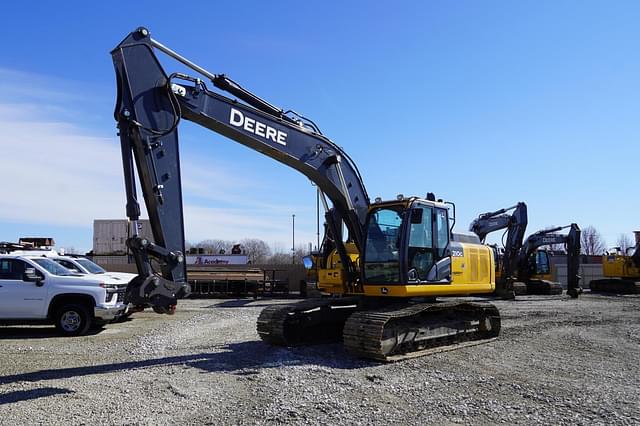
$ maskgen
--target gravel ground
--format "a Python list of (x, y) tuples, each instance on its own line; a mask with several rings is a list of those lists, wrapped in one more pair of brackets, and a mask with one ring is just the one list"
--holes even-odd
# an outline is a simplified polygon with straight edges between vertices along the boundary
[(73, 338), (58, 338), (52, 329), (44, 327), (1, 327), (0, 335), (0, 424), (228, 424), (444, 424), (459, 423), (640, 424), (640, 296), (612, 297), (586, 294), (577, 301), (561, 297), (522, 297), (516, 302), (496, 302), (503, 316), (503, 330), (499, 339), (492, 343), (385, 365), (352, 358), (337, 344), (290, 349), (270, 347), (259, 341), (254, 324), (262, 307), (283, 301), (255, 300), (189, 300), (181, 302), (176, 316), (161, 316), (148, 312), (135, 314), (132, 321), (110, 325), (95, 335)]

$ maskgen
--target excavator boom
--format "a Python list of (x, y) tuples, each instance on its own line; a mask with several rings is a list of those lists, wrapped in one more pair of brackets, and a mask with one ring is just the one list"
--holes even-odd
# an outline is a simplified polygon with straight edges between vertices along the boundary
[[(369, 198), (356, 166), (342, 149), (320, 133), (315, 124), (292, 113), (288, 114), (244, 89), (224, 75), (211, 74), (151, 38), (148, 29), (140, 28), (130, 34), (111, 52), (117, 76), (117, 99), (114, 115), (118, 125), (121, 144), (127, 201), (127, 215), (133, 225), (129, 243), (140, 274), (128, 294), (129, 301), (136, 304), (149, 304), (161, 312), (169, 312), (179, 296), (188, 294), (184, 256), (184, 225), (177, 126), (181, 119), (192, 121), (298, 170), (318, 186), (328, 210), (326, 216), (330, 234), (343, 263), (355, 274), (356, 270), (349, 260), (341, 236), (342, 221), (348, 230), (350, 238), (359, 250), (362, 246), (363, 230), (369, 204)], [(208, 89), (202, 79), (180, 74), (166, 75), (155, 53), (156, 49), (166, 53), (212, 81), (213, 85), (236, 96), (243, 102), (223, 96)], [(135, 183), (134, 162), (138, 171), (145, 202), (152, 226), (154, 243), (138, 237), (136, 223), (140, 215)], [(158, 261), (161, 271), (154, 271), (151, 259)], [(331, 209), (326, 202), (325, 195), (332, 203)]]
[[(579, 282), (580, 278), (579, 271), (580, 253), (581, 247), (580, 243), (581, 235), (581, 230), (577, 224), (573, 223), (571, 225), (561, 226), (539, 231), (532, 234), (526, 239), (518, 255), (518, 265), (519, 275), (518, 279), (526, 282), (529, 281), (531, 272), (527, 265), (530, 257), (538, 248), (547, 245), (564, 244), (566, 249), (567, 257), (567, 293), (573, 297), (577, 297), (582, 291)], [(557, 232), (569, 228), (568, 234), (561, 234)]]
[[(504, 252), (502, 257), (500, 278), (496, 284), (497, 293), (504, 297), (512, 297), (514, 276), (517, 264), (516, 261), (518, 253), (521, 248), (528, 221), (527, 211), (527, 207), (524, 202), (520, 202), (513, 206), (495, 211), (482, 214), (471, 223), (470, 227), (470, 231), (475, 233), (484, 243), (488, 234), (499, 230), (506, 229), (506, 240), (504, 240)], [(511, 215), (506, 213), (512, 211)]]

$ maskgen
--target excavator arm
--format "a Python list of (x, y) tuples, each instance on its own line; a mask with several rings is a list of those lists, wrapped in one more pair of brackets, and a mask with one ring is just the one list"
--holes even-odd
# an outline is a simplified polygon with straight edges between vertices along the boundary
[[(126, 213), (132, 226), (128, 243), (136, 263), (139, 275), (129, 286), (126, 300), (135, 304), (151, 305), (157, 312), (171, 312), (178, 298), (188, 294), (184, 253), (184, 225), (179, 154), (178, 125), (181, 119), (189, 120), (250, 148), (299, 171), (318, 186), (325, 209), (328, 231), (342, 261), (355, 280), (357, 272), (348, 257), (341, 235), (342, 221), (348, 230), (350, 239), (361, 251), (364, 226), (369, 205), (369, 199), (357, 167), (344, 151), (321, 133), (315, 124), (292, 111), (283, 111), (241, 87), (224, 75), (210, 73), (151, 38), (148, 29), (140, 28), (130, 34), (111, 52), (117, 76), (117, 97), (114, 115), (117, 122), (120, 136), (127, 202)], [(151, 224), (154, 243), (138, 236), (137, 222), (141, 214), (136, 189), (136, 169)], [(162, 52), (197, 72), (198, 78), (179, 73), (167, 75), (156, 56), (156, 51)], [(232, 99), (208, 89), (202, 77), (219, 89), (237, 97)]]
[[(516, 269), (518, 252), (521, 248), (528, 221), (527, 211), (527, 207), (524, 202), (520, 202), (513, 206), (495, 211), (482, 214), (471, 223), (470, 227), (470, 231), (475, 233), (480, 239), (484, 243), (488, 234), (503, 229), (507, 229), (506, 234), (506, 240), (503, 241), (504, 245), (504, 253), (502, 261), (501, 276), (502, 281), (501, 285), (509, 284), (514, 280), (514, 274)], [(511, 290), (509, 285), (506, 290)], [(506, 213), (513, 210), (511, 214)]]
[[(579, 270), (580, 253), (581, 249), (580, 241), (581, 235), (581, 230), (577, 224), (573, 223), (570, 225), (552, 228), (531, 234), (525, 241), (518, 255), (518, 262), (520, 273), (519, 280), (528, 281), (530, 272), (526, 265), (531, 254), (541, 246), (557, 244), (564, 244), (567, 254), (567, 281), (568, 279), (567, 293), (573, 297), (577, 297), (581, 292)], [(561, 234), (557, 232), (569, 228), (568, 234)]]

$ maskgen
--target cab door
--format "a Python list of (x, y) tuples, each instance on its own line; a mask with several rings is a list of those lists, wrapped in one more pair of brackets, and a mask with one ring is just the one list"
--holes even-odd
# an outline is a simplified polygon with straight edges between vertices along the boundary
[(23, 280), (25, 269), (30, 268), (36, 268), (23, 260), (22, 259), (0, 259), (0, 318), (11, 319), (15, 318), (28, 319), (38, 319), (46, 317), (45, 304), (47, 294), (47, 290), (46, 286)]
[(411, 211), (411, 218), (408, 231), (407, 268), (409, 282), (422, 282), (432, 280), (438, 280), (443, 276), (450, 275), (445, 271), (434, 271), (434, 265), (438, 264), (437, 270), (450, 268), (450, 263), (444, 264), (440, 261), (448, 257), (447, 250), (449, 243), (449, 237), (448, 218), (446, 209), (416, 203)]
[(551, 279), (551, 272), (550, 261), (549, 256), (547, 251), (543, 250), (539, 250), (531, 254), (529, 267), (532, 278), (543, 279)]

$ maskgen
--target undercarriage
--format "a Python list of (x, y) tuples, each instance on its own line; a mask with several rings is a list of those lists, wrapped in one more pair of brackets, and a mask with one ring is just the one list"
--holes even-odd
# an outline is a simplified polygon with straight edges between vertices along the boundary
[(563, 290), (562, 285), (558, 282), (546, 280), (538, 279), (531, 279), (525, 283), (526, 289), (526, 294), (531, 295), (558, 295), (562, 294)]
[(633, 279), (613, 278), (606, 279), (592, 280), (590, 283), (590, 287), (591, 291), (596, 292), (623, 294), (640, 294), (640, 282)]
[(395, 361), (492, 341), (500, 333), (500, 315), (496, 307), (488, 303), (464, 302), (456, 301), (425, 303), (402, 302), (373, 307), (371, 301), (364, 298), (339, 298), (335, 299), (315, 299), (289, 305), (272, 306), (263, 310), (258, 319), (257, 328), (260, 337), (267, 343), (280, 346), (294, 346), (343, 341), (345, 348), (354, 356), (382, 361)]

